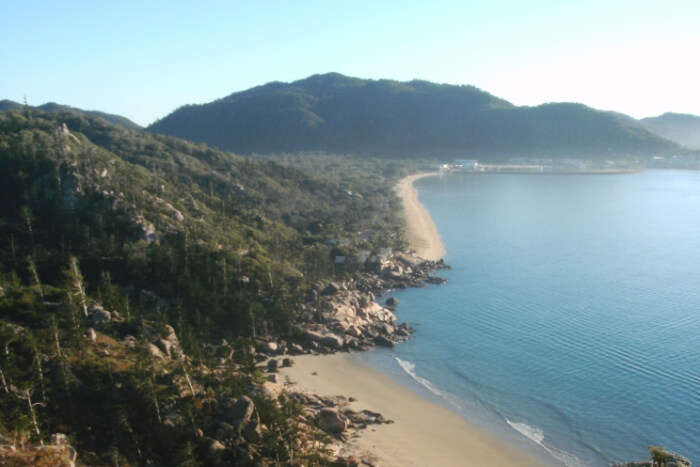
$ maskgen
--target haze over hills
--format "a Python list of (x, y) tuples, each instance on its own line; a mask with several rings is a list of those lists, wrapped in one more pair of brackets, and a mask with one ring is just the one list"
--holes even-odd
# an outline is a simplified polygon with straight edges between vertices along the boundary
[[(108, 122), (130, 129), (135, 130), (141, 129), (142, 127), (129, 119), (123, 116), (97, 111), (89, 111), (65, 105), (58, 104), (53, 102), (49, 102), (39, 106), (30, 106), (31, 108), (47, 112), (73, 112), (78, 114), (102, 118)], [(0, 111), (11, 110), (18, 110), (23, 109), (24, 105), (11, 100), (0, 100)]]
[(274, 82), (233, 94), (207, 104), (183, 106), (150, 126), (147, 130), (202, 142), (239, 153), (262, 153), (308, 151), (405, 156), (477, 157), (483, 160), (520, 156), (613, 158), (630, 155), (643, 156), (674, 153), (682, 150), (679, 145), (650, 132), (630, 117), (621, 114), (596, 110), (581, 104), (554, 103), (531, 107), (519, 107), (472, 86), (458, 86), (419, 81), (364, 80), (330, 72), (290, 83)]
[(692, 149), (700, 149), (700, 117), (695, 115), (671, 113), (669, 112), (659, 116), (641, 119), (640, 122), (649, 130), (659, 135)]

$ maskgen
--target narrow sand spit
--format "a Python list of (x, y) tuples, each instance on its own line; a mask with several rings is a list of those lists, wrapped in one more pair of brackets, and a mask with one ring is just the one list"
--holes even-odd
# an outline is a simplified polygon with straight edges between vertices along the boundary
[(346, 443), (339, 454), (345, 456), (355, 455), (360, 458), (370, 459), (375, 466), (536, 466), (541, 464), (537, 459), (514, 448), (469, 424), (459, 416), (441, 406), (425, 400), (413, 392), (347, 354), (334, 354), (321, 356), (307, 355), (294, 358), (295, 366), (280, 369), (279, 381), (287, 380), (295, 383), (287, 388), (291, 390), (327, 396), (342, 395), (358, 399), (350, 404), (350, 408), (357, 411), (366, 409), (380, 413), (387, 419), (393, 420), (394, 424), (371, 425)]
[(410, 246), (415, 250), (416, 254), (424, 259), (433, 260), (438, 260), (445, 254), (445, 250), (436, 227), (426, 208), (420, 202), (418, 198), (418, 193), (413, 184), (416, 180), (429, 176), (439, 175), (439, 172), (425, 172), (404, 177), (396, 186), (396, 192), (403, 202), (404, 210), (407, 226), (407, 233)]

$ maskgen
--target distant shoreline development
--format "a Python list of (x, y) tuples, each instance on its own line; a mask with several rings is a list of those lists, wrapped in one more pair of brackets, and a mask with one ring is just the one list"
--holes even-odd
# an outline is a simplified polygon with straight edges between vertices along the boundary
[(481, 163), (477, 160), (468, 160), (458, 159), (451, 163), (440, 164), (437, 168), (440, 173), (471, 173), (475, 174), (492, 173), (544, 174), (607, 174), (636, 173), (644, 170), (648, 167), (636, 160), (629, 161), (621, 160), (594, 161), (582, 159), (563, 159), (559, 160), (543, 159), (522, 160), (518, 159), (501, 164)]

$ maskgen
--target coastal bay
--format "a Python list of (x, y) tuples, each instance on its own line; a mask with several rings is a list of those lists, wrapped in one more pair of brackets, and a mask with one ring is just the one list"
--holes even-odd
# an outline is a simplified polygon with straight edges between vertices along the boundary
[[(697, 266), (698, 199), (698, 172), (650, 170), (641, 173), (602, 175), (452, 174), (418, 181), (421, 201), (430, 212), (449, 251), (447, 258), (452, 269), (440, 274), (449, 281), (443, 286), (396, 291), (398, 319), (416, 327), (417, 333), (407, 342), (388, 352), (381, 350), (362, 355), (369, 364), (428, 397), (433, 394), (472, 423), (507, 441), (518, 439), (547, 451), (564, 466), (604, 466), (623, 461), (645, 459), (648, 444), (661, 445), (697, 463), (697, 398), (699, 381)], [(393, 371), (398, 363), (405, 367), (405, 376)]]
[[(437, 403), (428, 400), (365, 363), (357, 355), (340, 353), (331, 355), (307, 355), (296, 357), (294, 366), (280, 369), (280, 379), (289, 383), (288, 388), (293, 391), (326, 396), (343, 395), (355, 399), (350, 405), (351, 409), (378, 412), (394, 422), (361, 431), (347, 442), (337, 446), (339, 455), (368, 459), (375, 465), (385, 466), (426, 465), (452, 465), (469, 466), (473, 465), (526, 466), (542, 465), (542, 461), (529, 453), (516, 448), (468, 422), (458, 414)], [(438, 261), (445, 253), (444, 246), (429, 213), (419, 201), (417, 191), (413, 185), (416, 180), (438, 174), (431, 171), (404, 177), (395, 188), (403, 204), (410, 246), (421, 258)]]

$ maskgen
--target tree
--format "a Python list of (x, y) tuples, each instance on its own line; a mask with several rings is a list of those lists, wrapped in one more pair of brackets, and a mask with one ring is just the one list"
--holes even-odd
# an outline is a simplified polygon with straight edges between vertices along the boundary
[(64, 271), (65, 281), (65, 286), (68, 296), (69, 302), (79, 305), (82, 310), (84, 317), (88, 316), (87, 304), (86, 287), (83, 277), (78, 266), (78, 261), (75, 256), (71, 256), (69, 260), (69, 267)]

